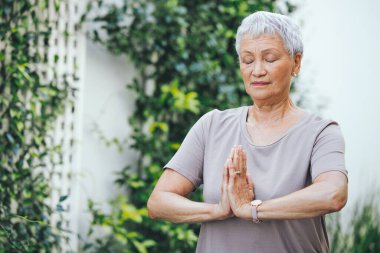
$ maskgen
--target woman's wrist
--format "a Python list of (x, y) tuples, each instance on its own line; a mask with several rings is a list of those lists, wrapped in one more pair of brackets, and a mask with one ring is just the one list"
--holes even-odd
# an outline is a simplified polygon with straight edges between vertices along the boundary
[(251, 221), (253, 220), (252, 213), (252, 205), (251, 207), (250, 203), (245, 203), (247, 204), (242, 205), (234, 214), (239, 218)]
[(233, 216), (233, 215), (232, 211), (228, 212), (227, 212), (222, 208), (220, 204), (212, 204), (212, 207), (210, 215), (212, 221), (213, 220), (223, 220)]

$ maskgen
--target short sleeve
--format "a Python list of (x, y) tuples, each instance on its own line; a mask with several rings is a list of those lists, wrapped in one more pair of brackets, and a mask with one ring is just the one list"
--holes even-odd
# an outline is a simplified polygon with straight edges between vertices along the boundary
[(211, 112), (209, 112), (202, 116), (193, 126), (187, 134), (181, 145), (175, 154), (167, 164), (162, 168), (169, 168), (179, 173), (185, 177), (192, 182), (196, 189), (203, 183), (203, 172), (204, 154), (207, 135), (207, 125), (209, 125), (209, 120)]
[(311, 171), (312, 181), (314, 181), (316, 177), (322, 173), (329, 171), (339, 171), (343, 173), (347, 177), (348, 173), (345, 166), (345, 144), (344, 139), (339, 126), (337, 123), (332, 121), (322, 128), (315, 141), (312, 152), (311, 161)]

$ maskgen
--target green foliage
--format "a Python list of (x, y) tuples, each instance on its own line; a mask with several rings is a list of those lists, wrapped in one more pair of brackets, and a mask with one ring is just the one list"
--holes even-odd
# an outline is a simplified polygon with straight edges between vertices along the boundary
[(372, 200), (364, 204), (358, 203), (357, 207), (347, 229), (343, 229), (341, 225), (340, 215), (336, 214), (330, 215), (330, 219), (328, 223), (329, 227), (329, 233), (331, 252), (336, 253), (375, 253), (380, 252), (380, 213), (379, 206)]
[[(51, 157), (60, 153), (59, 146), (55, 147), (49, 145), (51, 138), (49, 132), (53, 127), (57, 117), (63, 110), (63, 106), (70, 90), (66, 81), (58, 85), (57, 78), (45, 83), (41, 71), (37, 71), (38, 68), (47, 66), (47, 56), (39, 50), (37, 45), (47, 46), (50, 36), (50, 25), (49, 20), (40, 18), (42, 13), (47, 10), (49, 1), (38, 1), (39, 5), (36, 5), (36, 1), (25, 1), (1, 1), (0, 10), (0, 95), (0, 211), (0, 252), (51, 252), (58, 247), (60, 239), (60, 228), (59, 224), (53, 226), (49, 219), (54, 210), (45, 202), (50, 195), (50, 187), (47, 180), (46, 173), (47, 161), (51, 161)], [(58, 8), (59, 1), (56, 2)]]
[[(127, 87), (136, 93), (136, 109), (129, 121), (133, 129), (131, 147), (139, 152), (140, 156), (136, 166), (127, 166), (119, 174), (116, 182), (128, 192), (128, 199), (120, 198), (116, 201), (112, 201), (112, 213), (104, 213), (90, 205), (94, 227), (106, 227), (105, 235), (84, 247), (90, 251), (112, 252), (194, 252), (200, 224), (174, 224), (162, 221), (153, 221), (146, 216), (146, 204), (150, 194), (162, 172), (162, 166), (173, 156), (189, 129), (202, 114), (214, 108), (224, 109), (252, 103), (250, 97), (246, 95), (239, 71), (238, 60), (235, 51), (235, 31), (244, 17), (257, 10), (275, 10), (275, 0), (264, 0), (248, 1), (242, 0), (230, 1), (196, 0), (192, 1), (178, 0), (130, 0), (121, 5), (105, 5), (102, 0), (88, 6), (88, 11), (105, 8), (93, 18), (84, 15), (81, 20), (90, 20), (101, 26), (101, 32), (97, 29), (88, 34), (93, 40), (103, 45), (116, 55), (126, 54), (138, 70), (138, 77)], [(198, 201), (202, 199), (201, 191), (196, 191), (190, 198)], [(126, 209), (134, 218), (123, 218), (123, 213)], [(292, 11), (295, 7), (287, 3), (287, 12)]]

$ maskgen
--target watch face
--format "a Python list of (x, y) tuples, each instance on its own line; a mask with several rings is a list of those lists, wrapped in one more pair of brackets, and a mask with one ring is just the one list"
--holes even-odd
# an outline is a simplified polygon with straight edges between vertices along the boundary
[(260, 205), (262, 202), (261, 200), (253, 200), (251, 203), (251, 205), (256, 206)]

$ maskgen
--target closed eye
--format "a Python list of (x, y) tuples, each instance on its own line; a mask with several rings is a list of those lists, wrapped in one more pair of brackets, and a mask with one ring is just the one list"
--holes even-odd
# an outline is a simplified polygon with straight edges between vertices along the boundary
[(250, 63), (254, 62), (254, 58), (250, 56), (246, 56), (242, 58), (242, 62), (245, 64), (252, 64)]
[(266, 54), (263, 58), (266, 62), (272, 63), (278, 60), (279, 58), (279, 57), (272, 53), (270, 53)]

